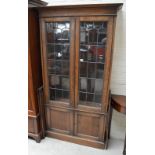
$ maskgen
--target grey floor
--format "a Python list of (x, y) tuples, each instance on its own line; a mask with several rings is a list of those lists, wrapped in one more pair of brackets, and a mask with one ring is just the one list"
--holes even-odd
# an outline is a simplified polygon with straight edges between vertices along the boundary
[(28, 142), (28, 149), (29, 155), (122, 155), (123, 147), (124, 143), (125, 127), (126, 122), (125, 120), (125, 116), (115, 111), (113, 111), (113, 115), (111, 129), (111, 137), (109, 141), (109, 146), (107, 150), (105, 150), (97, 149), (89, 147), (76, 144), (63, 141), (55, 139), (50, 138), (46, 138), (39, 143), (37, 143), (33, 140), (29, 139)]

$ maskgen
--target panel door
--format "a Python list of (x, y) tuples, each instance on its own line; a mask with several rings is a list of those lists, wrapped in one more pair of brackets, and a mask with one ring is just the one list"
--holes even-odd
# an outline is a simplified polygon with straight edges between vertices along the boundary
[(73, 111), (68, 109), (74, 108), (74, 37), (75, 23), (74, 19), (67, 17), (61, 18), (47, 18), (41, 19), (41, 24), (42, 30), (41, 28), (42, 48), (42, 59), (44, 88), (46, 117), (46, 125), (47, 129), (57, 132), (67, 134), (72, 134), (73, 130)]
[(108, 96), (110, 75), (111, 63), (111, 57), (112, 51), (111, 53), (112, 42), (113, 20), (113, 18), (106, 16), (102, 17), (79, 17), (76, 21), (76, 62), (76, 71), (75, 94), (75, 104), (76, 108), (95, 109), (101, 112), (105, 112), (107, 108), (108, 104)]
[(76, 70), (75, 89), (75, 106), (77, 110), (75, 114), (75, 125), (74, 130), (76, 136), (82, 137), (94, 140), (104, 141), (105, 136), (106, 118), (105, 114), (107, 110), (108, 104), (109, 86), (111, 63), (111, 54), (113, 26), (113, 18), (106, 16), (102, 17), (81, 17), (77, 18), (76, 23), (76, 62), (75, 66)]

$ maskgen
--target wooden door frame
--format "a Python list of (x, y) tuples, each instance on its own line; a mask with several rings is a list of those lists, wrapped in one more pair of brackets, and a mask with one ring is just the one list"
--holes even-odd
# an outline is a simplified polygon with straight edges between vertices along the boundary
[[(42, 66), (43, 70), (42, 73), (43, 79), (44, 99), (45, 103), (43, 104), (47, 104), (52, 106), (61, 107), (59, 108), (66, 107), (74, 107), (74, 52), (74, 37), (75, 21), (73, 17), (58, 17), (54, 18), (50, 17), (51, 18), (41, 18), (40, 20), (40, 24), (41, 32), (40, 30), (41, 42), (41, 48)], [(69, 79), (70, 77), (70, 100), (67, 104), (63, 102), (55, 101), (50, 100), (49, 95), (49, 87), (48, 74), (47, 61), (48, 63), (47, 57), (46, 40), (46, 32), (45, 23), (48, 22), (63, 22), (61, 21), (66, 21), (70, 22), (70, 35), (71, 33), (70, 40), (70, 74)]]

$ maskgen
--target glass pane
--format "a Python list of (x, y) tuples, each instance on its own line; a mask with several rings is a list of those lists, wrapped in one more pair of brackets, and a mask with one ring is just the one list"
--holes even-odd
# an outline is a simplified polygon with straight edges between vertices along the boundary
[(88, 49), (89, 49), (88, 54), (88, 61), (92, 62), (96, 62), (97, 53), (95, 52), (97, 52), (96, 47), (97, 46), (90, 46), (89, 44)]
[(55, 47), (54, 48), (55, 52), (54, 50), (55, 54), (55, 59), (60, 60), (62, 59), (62, 45), (58, 44), (53, 46)]
[(70, 81), (68, 77), (58, 76), (54, 75), (50, 75), (49, 78), (49, 84), (50, 88), (57, 88), (58, 89), (69, 90), (70, 86)]
[(56, 89), (50, 89), (50, 99), (62, 102), (67, 102), (65, 101), (69, 102), (69, 91), (67, 91)]
[(81, 45), (80, 48), (80, 61), (82, 62), (87, 61), (87, 59), (88, 47), (83, 45)]
[(87, 78), (80, 78), (79, 85), (80, 83), (79, 89), (80, 87), (80, 91), (85, 92), (87, 91)]
[(70, 56), (69, 51), (69, 45), (64, 44), (62, 47), (62, 58), (65, 60), (69, 60), (69, 54)]
[(96, 74), (96, 78), (103, 78), (103, 76), (104, 64), (97, 64)]
[(48, 70), (49, 74), (61, 74), (61, 68), (62, 70), (61, 65), (62, 64), (61, 61), (56, 61), (52, 59), (53, 60), (48, 60)]
[(47, 36), (46, 34), (47, 38), (47, 43), (54, 43), (55, 37), (55, 31), (54, 31), (52, 23), (47, 23), (47, 28), (46, 26), (47, 30)]
[(103, 85), (103, 81), (104, 75), (103, 76), (105, 58), (105, 54), (107, 37), (107, 22), (101, 22), (103, 21), (96, 22), (92, 21), (90, 22), (81, 22), (80, 25), (80, 40), (79, 61), (79, 104), (82, 104), (90, 106), (100, 106), (101, 102)]
[(96, 64), (94, 63), (88, 63), (88, 77), (91, 78), (95, 78), (96, 76)]
[(50, 98), (51, 100), (55, 100), (55, 89), (50, 89)]
[(56, 88), (59, 83), (60, 83), (59, 80), (56, 75), (52, 75), (50, 76), (49, 77), (49, 84), (50, 88)]
[(92, 93), (94, 93), (95, 87), (95, 79), (88, 79), (87, 82), (88, 86), (87, 87), (87, 92)]
[(55, 96), (56, 100), (61, 100), (63, 98), (62, 95), (62, 90), (57, 90), (56, 88), (55, 92)]
[(48, 59), (54, 59), (55, 57), (54, 50), (54, 46), (52, 45), (47, 45), (47, 53)]
[(70, 86), (70, 81), (68, 77), (61, 77), (62, 79), (61, 83), (62, 81), (62, 89), (65, 90), (69, 90)]
[(57, 79), (55, 80), (57, 81), (56, 86), (57, 89), (62, 89), (62, 77), (60, 76), (56, 76)]
[(80, 77), (87, 77), (87, 63), (83, 62), (81, 62), (80, 65)]
[(87, 93), (87, 101), (89, 102), (93, 102), (94, 100), (94, 94), (91, 94)]
[(65, 99), (69, 99), (69, 91), (63, 91), (63, 98)]
[(84, 101), (86, 101), (86, 93), (84, 93), (80, 92), (79, 99), (79, 100), (83, 102)]
[(48, 60), (48, 71), (50, 74), (54, 74), (55, 73), (55, 69), (54, 71), (53, 66), (55, 62), (54, 60)]
[(93, 29), (89, 30), (89, 35), (88, 33), (89, 37), (89, 40), (88, 40), (90, 44), (97, 44), (97, 31), (98, 33), (97, 29)]
[(62, 75), (69, 75), (69, 62), (67, 61), (62, 61)]
[(101, 103), (101, 99), (102, 95), (95, 95), (95, 102), (97, 103)]
[(81, 44), (87, 44), (88, 42), (88, 32), (85, 30), (84, 30), (80, 32), (80, 38)]
[(50, 98), (51, 100), (66, 101), (68, 102), (69, 101), (70, 93), (70, 81), (69, 77), (70, 69), (70, 28), (70, 22), (48, 22), (50, 23), (46, 23), (46, 35), (47, 49), (48, 69), (49, 82), (50, 94)]
[(102, 93), (103, 83), (103, 79), (95, 79), (95, 94), (101, 94)]
[(105, 61), (105, 49), (103, 45), (101, 45), (97, 47), (97, 62), (99, 62), (104, 63)]

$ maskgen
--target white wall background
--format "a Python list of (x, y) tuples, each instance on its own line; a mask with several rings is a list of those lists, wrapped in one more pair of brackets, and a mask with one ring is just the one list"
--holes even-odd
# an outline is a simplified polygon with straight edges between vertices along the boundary
[(69, 5), (81, 4), (85, 4), (104, 3), (118, 3), (123, 2), (124, 4), (122, 8), (118, 13), (116, 24), (115, 41), (114, 48), (113, 63), (111, 79), (111, 92), (115, 94), (126, 95), (126, 0), (43, 0), (46, 1), (50, 4), (47, 5), (66, 5), (71, 4)]
[(126, 95), (126, 9), (126, 5), (124, 0), (124, 4), (122, 8), (118, 13), (116, 24), (115, 41), (114, 48), (113, 63), (112, 67), (111, 84), (111, 89), (112, 93), (117, 94)]
[(120, 3), (125, 1), (123, 0), (42, 0), (48, 2), (48, 5), (63, 5), (61, 4), (65, 5), (69, 5), (68, 4), (72, 5), (79, 4), (86, 4), (101, 3)]

